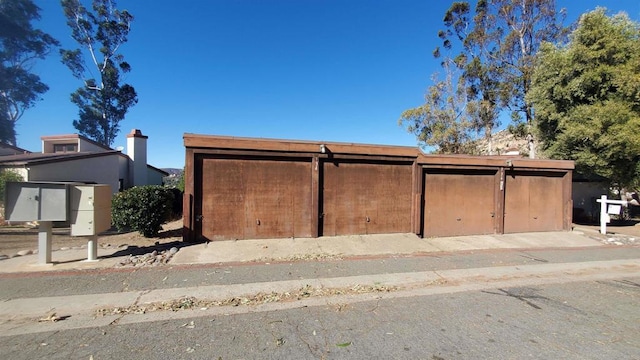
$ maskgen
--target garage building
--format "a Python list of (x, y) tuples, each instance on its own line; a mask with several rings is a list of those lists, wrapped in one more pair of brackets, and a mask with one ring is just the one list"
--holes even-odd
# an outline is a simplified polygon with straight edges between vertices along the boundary
[(264, 139), (184, 134), (186, 152), (184, 218), (184, 239), (188, 241), (335, 236), (384, 233), (413, 233), (426, 237), (504, 233), (569, 230), (571, 225), (571, 174), (574, 166), (572, 161), (536, 160), (502, 156), (471, 156), (425, 155), (416, 147), (409, 147)]

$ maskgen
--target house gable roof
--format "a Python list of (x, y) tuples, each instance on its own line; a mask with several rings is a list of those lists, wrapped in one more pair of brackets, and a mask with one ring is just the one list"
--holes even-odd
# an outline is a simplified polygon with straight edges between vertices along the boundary
[(121, 152), (114, 150), (110, 151), (100, 152), (83, 152), (61, 153), (32, 153), (16, 155), (12, 155), (0, 157), (0, 166), (16, 166), (37, 165), (61, 162), (106, 156), (117, 155)]
[(163, 175), (164, 176), (166, 176), (171, 175), (168, 172), (153, 166), (147, 164), (147, 168), (155, 171)]
[(32, 153), (29, 151), (13, 145), (2, 142), (0, 142), (0, 149), (4, 150), (6, 150), (2, 152), (9, 152), (15, 154), (19, 154)]

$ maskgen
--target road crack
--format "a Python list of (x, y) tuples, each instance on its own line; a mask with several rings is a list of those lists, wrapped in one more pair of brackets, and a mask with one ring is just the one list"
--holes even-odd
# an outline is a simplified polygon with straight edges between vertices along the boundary
[(500, 293), (484, 290), (481, 291), (481, 292), (494, 295), (505, 296), (514, 298), (521, 301), (530, 306), (540, 311), (543, 308), (528, 300), (537, 299), (548, 300), (548, 298), (542, 296), (536, 295), (526, 295), (518, 294), (508, 290), (502, 289), (497, 289)]

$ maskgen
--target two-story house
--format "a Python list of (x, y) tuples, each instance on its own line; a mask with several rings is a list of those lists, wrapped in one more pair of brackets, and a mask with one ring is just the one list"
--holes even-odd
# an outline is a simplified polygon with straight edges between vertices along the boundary
[(81, 135), (76, 134), (45, 136), (41, 137), (42, 143), (42, 152), (38, 153), (25, 152), (0, 156), (0, 169), (7, 169), (20, 174), (25, 181), (42, 181), (75, 182), (109, 184), (114, 193), (134, 186), (145, 185), (162, 185), (162, 178), (168, 175), (167, 172), (147, 164), (147, 136), (143, 135), (139, 129), (133, 129), (127, 136), (127, 145), (126, 154), (122, 153), (122, 149), (116, 150), (98, 143)]

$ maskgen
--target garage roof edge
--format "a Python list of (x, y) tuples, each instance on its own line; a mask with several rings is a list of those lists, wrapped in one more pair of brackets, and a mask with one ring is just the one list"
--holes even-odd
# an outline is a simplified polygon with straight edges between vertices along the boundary
[(432, 155), (422, 154), (418, 159), (418, 163), (425, 166), (432, 165), (474, 166), (501, 167), (510, 167), (514, 169), (530, 168), (568, 170), (573, 170), (575, 166), (574, 161), (568, 160), (533, 159), (511, 156), (490, 155), (486, 156), (458, 155)]
[(312, 153), (323, 153), (323, 148), (325, 153), (344, 154), (356, 154), (398, 156), (417, 158), (421, 152), (416, 147), (398, 146), (332, 142), (275, 139), (238, 137), (193, 134), (185, 133), (183, 137), (185, 148), (231, 149), (238, 150), (257, 150)]
[(487, 156), (426, 154), (418, 147), (349, 143), (278, 139), (241, 137), (185, 133), (183, 136), (185, 148), (199, 149), (248, 150), (305, 153), (323, 153), (323, 148), (325, 153), (406, 157), (415, 158), (418, 164), (425, 166), (432, 165), (465, 166), (510, 167), (516, 169), (528, 168), (574, 170), (574, 162), (569, 160), (558, 160), (532, 159), (513, 156)]

